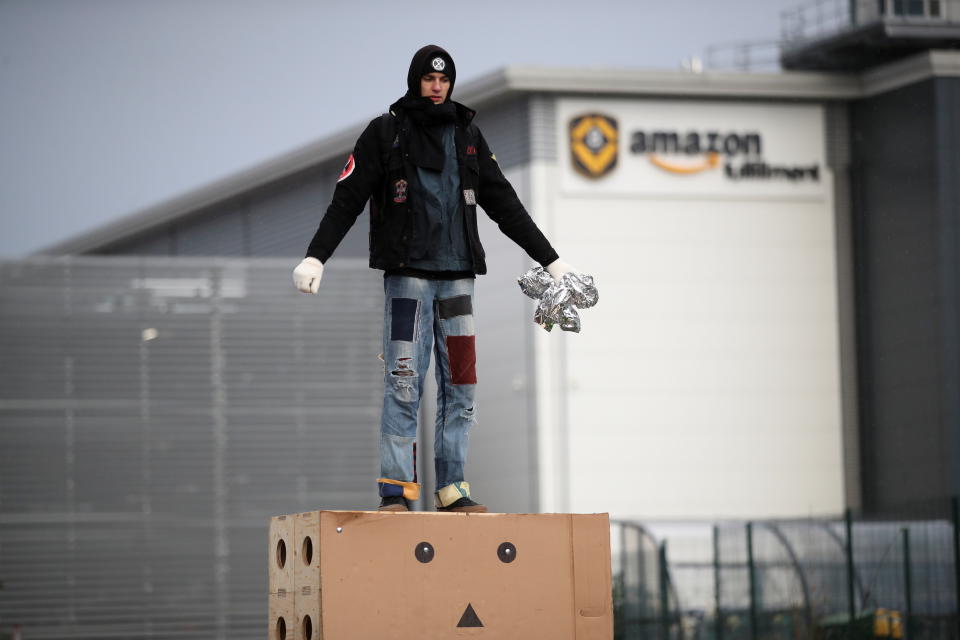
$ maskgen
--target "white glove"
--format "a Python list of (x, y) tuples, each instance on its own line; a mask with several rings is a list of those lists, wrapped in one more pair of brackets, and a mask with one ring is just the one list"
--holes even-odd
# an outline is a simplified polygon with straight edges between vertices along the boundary
[(567, 263), (558, 259), (546, 266), (546, 269), (555, 282), (560, 282), (561, 278), (567, 273), (576, 271), (576, 269)]
[(317, 259), (312, 257), (307, 257), (293, 270), (293, 278), (294, 284), (298, 290), (304, 293), (310, 293), (317, 294), (322, 276), (324, 267), (322, 263)]

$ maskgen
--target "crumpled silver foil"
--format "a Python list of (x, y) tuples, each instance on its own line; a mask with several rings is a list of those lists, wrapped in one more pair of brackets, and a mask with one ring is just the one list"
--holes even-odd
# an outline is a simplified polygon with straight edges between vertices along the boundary
[(535, 267), (518, 278), (518, 284), (525, 295), (538, 301), (533, 321), (549, 332), (554, 326), (559, 325), (561, 330), (579, 333), (581, 329), (581, 323), (577, 308), (583, 309), (594, 306), (598, 301), (599, 295), (592, 276), (581, 273), (571, 272), (564, 275), (559, 282), (555, 282), (546, 270), (541, 267)]

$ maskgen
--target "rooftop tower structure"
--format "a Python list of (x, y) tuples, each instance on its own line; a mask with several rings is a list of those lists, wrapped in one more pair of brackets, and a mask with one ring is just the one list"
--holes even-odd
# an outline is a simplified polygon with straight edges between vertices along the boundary
[(787, 70), (859, 71), (933, 49), (960, 49), (960, 0), (815, 0), (782, 12), (781, 66)]

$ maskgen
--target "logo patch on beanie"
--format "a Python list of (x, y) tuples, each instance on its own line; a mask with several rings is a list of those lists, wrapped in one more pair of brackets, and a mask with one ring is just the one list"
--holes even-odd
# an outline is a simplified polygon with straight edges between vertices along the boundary
[(437, 71), (444, 71), (446, 64), (442, 57), (437, 57), (432, 60), (431, 64), (433, 68)]

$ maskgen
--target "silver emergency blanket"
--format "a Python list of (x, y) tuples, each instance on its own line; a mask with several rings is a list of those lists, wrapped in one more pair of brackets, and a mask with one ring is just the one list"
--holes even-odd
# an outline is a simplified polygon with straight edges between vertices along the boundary
[(598, 292), (592, 276), (586, 274), (571, 272), (564, 275), (559, 282), (555, 282), (548, 272), (541, 267), (535, 267), (517, 279), (522, 293), (539, 302), (534, 314), (534, 321), (549, 332), (557, 324), (562, 330), (580, 333), (581, 323), (577, 308), (584, 309), (594, 306), (598, 300)]

